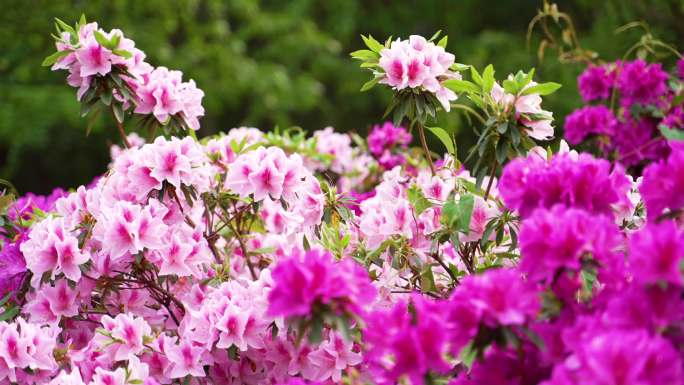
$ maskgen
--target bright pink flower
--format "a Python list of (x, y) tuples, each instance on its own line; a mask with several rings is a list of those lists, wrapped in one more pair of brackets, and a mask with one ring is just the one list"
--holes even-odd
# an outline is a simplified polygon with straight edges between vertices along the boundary
[(275, 285), (269, 295), (269, 314), (273, 315), (292, 316), (306, 316), (311, 313), (313, 305), (317, 303), (329, 305), (339, 312), (350, 311), (356, 313), (362, 312), (363, 306), (372, 302), (375, 296), (375, 288), (371, 285), (366, 271), (350, 259), (345, 259), (337, 263), (333, 262), (331, 254), (313, 250), (309, 251), (303, 254), (297, 249), (292, 257), (279, 262), (273, 271), (273, 278)]
[(684, 282), (682, 278), (682, 264), (684, 260), (684, 234), (673, 221), (665, 221), (659, 224), (649, 223), (646, 227), (632, 235), (630, 241), (630, 256), (629, 263), (633, 278), (637, 282), (648, 284), (650, 283), (666, 282), (680, 287)]

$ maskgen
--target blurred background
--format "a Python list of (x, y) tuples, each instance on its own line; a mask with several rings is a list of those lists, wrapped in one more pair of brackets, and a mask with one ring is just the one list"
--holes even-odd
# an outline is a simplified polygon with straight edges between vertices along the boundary
[[(87, 183), (104, 171), (109, 160), (108, 146), (117, 140), (111, 119), (101, 118), (89, 136), (85, 136), (86, 121), (80, 117), (74, 89), (65, 84), (66, 71), (52, 72), (40, 62), (55, 50), (51, 36), (54, 16), (72, 24), (82, 13), (106, 30), (119, 28), (147, 53), (149, 64), (183, 70), (185, 79), (193, 78), (204, 92), (206, 115), (201, 121), (200, 137), (239, 126), (253, 126), (266, 130), (297, 125), (311, 131), (330, 125), (341, 131), (355, 130), (364, 136), (370, 126), (379, 122), (392, 93), (384, 86), (361, 94), (358, 89), (371, 76), (347, 55), (363, 46), (359, 34), (369, 33), (382, 41), (390, 35), (406, 37), (411, 34), (430, 36), (439, 28), (449, 35), (448, 51), (455, 53), (457, 61), (482, 67), (492, 62), (500, 79), (519, 69), (537, 68), (537, 80), (562, 82), (564, 88), (545, 99), (544, 108), (554, 112), (559, 133), (564, 115), (580, 105), (575, 78), (583, 69), (582, 65), (560, 64), (552, 51), (539, 63), (535, 44), (527, 51), (525, 37), (528, 23), (542, 5), (542, 0), (419, 0), (411, 1), (327, 0), (187, 0), (183, 1), (147, 0), (70, 1), (66, 0), (3, 0), (0, 18), (0, 178), (11, 180), (21, 192), (47, 193), (54, 187), (73, 187)], [(604, 60), (614, 60), (641, 36), (639, 31), (616, 34), (615, 29), (633, 20), (645, 20), (660, 39), (677, 45), (684, 37), (684, 0), (578, 0), (557, 2), (562, 11), (572, 14), (583, 47), (598, 51)], [(441, 118), (440, 125), (458, 133), (457, 140), (462, 150), (472, 141), (467, 124), (456, 114)]]

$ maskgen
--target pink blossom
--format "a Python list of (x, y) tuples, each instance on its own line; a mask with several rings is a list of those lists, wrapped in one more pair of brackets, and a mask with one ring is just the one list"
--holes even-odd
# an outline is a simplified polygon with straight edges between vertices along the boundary
[(167, 356), (171, 364), (168, 375), (169, 378), (182, 378), (188, 375), (196, 377), (205, 377), (205, 373), (203, 367), (203, 363), (202, 356), (204, 349), (194, 346), (189, 342), (185, 340), (182, 340), (179, 345), (166, 346), (166, 350)]

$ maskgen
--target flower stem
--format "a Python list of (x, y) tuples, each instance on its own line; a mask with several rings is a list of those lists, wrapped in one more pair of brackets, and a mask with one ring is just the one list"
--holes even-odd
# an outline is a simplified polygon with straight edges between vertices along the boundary
[(430, 152), (427, 146), (424, 130), (423, 124), (419, 122), (418, 125), (418, 130), (421, 143), (424, 153), (429, 165), (432, 175), (436, 174), (435, 168), (432, 160)]
[(124, 128), (122, 124), (117, 118), (115, 113), (113, 107), (112, 107), (111, 111), (119, 133), (122, 138), (124, 144), (126, 148), (131, 148), (131, 145), (126, 135)]

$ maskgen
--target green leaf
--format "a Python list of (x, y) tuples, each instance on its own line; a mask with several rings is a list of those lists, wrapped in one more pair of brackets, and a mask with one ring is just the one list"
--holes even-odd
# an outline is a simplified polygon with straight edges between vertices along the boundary
[(370, 50), (358, 50), (351, 53), (350, 52), (350, 56), (353, 58), (358, 59), (366, 61), (378, 59), (380, 57), (377, 53)]
[(82, 13), (81, 15), (78, 23), (79, 27), (86, 25), (87, 23), (85, 14)]
[(58, 18), (55, 18), (56, 23), (58, 24), (62, 31), (65, 31), (71, 33), (69, 34), (74, 34), (75, 32), (75, 30), (69, 25), (64, 22)]
[(446, 48), (448, 41), (448, 35), (447, 37), (446, 35), (442, 37), (437, 44), (437, 46), (439, 46), (443, 48)]
[(422, 292), (432, 292), (436, 291), (435, 281), (432, 269), (432, 265), (426, 263), (424, 268), (420, 275), (421, 287)]
[(470, 225), (474, 204), (474, 198), (472, 194), (468, 194), (460, 197), (458, 204), (458, 224), (459, 228), (463, 233), (468, 234), (470, 229)]
[(123, 123), (124, 119), (124, 114), (123, 107), (121, 103), (113, 103), (112, 108), (113, 112), (116, 119), (119, 123)]
[(111, 50), (115, 50), (119, 45), (121, 39), (121, 35), (119, 34), (114, 34), (114, 36), (110, 39), (109, 43), (110, 43)]
[(369, 34), (368, 37), (361, 35), (362, 38), (367, 47), (373, 52), (378, 53), (383, 49), (385, 48), (381, 43), (376, 40)]
[(41, 65), (44, 66), (50, 66), (54, 64), (60, 59), (70, 54), (71, 52), (72, 51), (65, 50), (63, 51), (58, 51), (50, 55), (44, 59)]
[(0, 313), (0, 322), (5, 321), (7, 321), (13, 319), (19, 312), (20, 308), (15, 306), (5, 310), (1, 315)]
[(471, 76), (473, 80), (477, 85), (481, 86), (483, 85), (483, 81), (482, 77), (474, 66), (472, 66), (470, 67), (471, 71)]
[(443, 223), (448, 227), (452, 227), (458, 219), (457, 215), (458, 213), (458, 207), (456, 203), (452, 200), (445, 202), (442, 208), (441, 221)]
[(507, 93), (515, 95), (517, 94), (519, 90), (518, 85), (514, 80), (507, 79), (503, 81), (503, 87), (506, 93)]
[(495, 81), (494, 76), (494, 72), (495, 72), (492, 64), (489, 64), (484, 70), (482, 76), (482, 83), (483, 89), (485, 93), (490, 93), (491, 90)]
[(0, 307), (5, 305), (8, 301), (12, 294), (13, 293), (9, 292), (1, 299), (0, 300)]
[(464, 71), (470, 68), (470, 65), (468, 65), (460, 63), (453, 63), (449, 68), (451, 71), (460, 72)]
[(408, 189), (407, 193), (409, 202), (414, 206), (416, 215), (420, 215), (427, 209), (431, 207), (432, 205), (427, 199), (424, 195), (419, 187), (414, 185)]
[(113, 54), (117, 55), (126, 59), (129, 59), (133, 57), (132, 53), (129, 52), (129, 51), (121, 49), (113, 49), (112, 52)]
[(461, 93), (465, 92), (470, 93), (480, 93), (480, 87), (469, 81), (456, 79), (451, 79), (443, 82), (443, 85), (449, 89), (457, 93)]
[(372, 79), (363, 84), (363, 85), (360, 90), (362, 92), (368, 91), (369, 90), (375, 86), (379, 81), (382, 78), (380, 77), (376, 77)]
[(666, 139), (671, 140), (684, 140), (684, 131), (680, 130), (672, 129), (669, 127), (663, 124), (662, 124), (658, 127), (661, 133)]
[(113, 96), (112, 91), (111, 89), (107, 88), (103, 93), (102, 91), (101, 97), (100, 95), (101, 100), (106, 106), (110, 106), (112, 101)]
[(472, 366), (478, 355), (478, 351), (477, 350), (472, 342), (471, 342), (463, 348), (459, 354), (459, 359), (469, 370)]
[(448, 133), (447, 131), (440, 127), (424, 127), (431, 132), (443, 143), (449, 154), (455, 155), (455, 148), (452, 137)]
[(310, 329), (308, 335), (308, 339), (309, 343), (314, 344), (318, 344), (322, 339), (323, 321), (320, 317), (316, 317), (313, 321)]
[(441, 35), (442, 31), (443, 30), (439, 30), (437, 31), (433, 34), (433, 36), (427, 41), (431, 41), (430, 42), (435, 40), (436, 39)]
[(527, 88), (523, 90), (522, 95), (538, 94), (541, 95), (548, 95), (558, 90), (562, 85), (558, 83), (550, 82), (546, 82), (548, 83), (543, 83), (532, 86)]
[(98, 43), (99, 44), (104, 47), (107, 48), (110, 44), (109, 40), (99, 31), (95, 29), (94, 34), (95, 38)]

